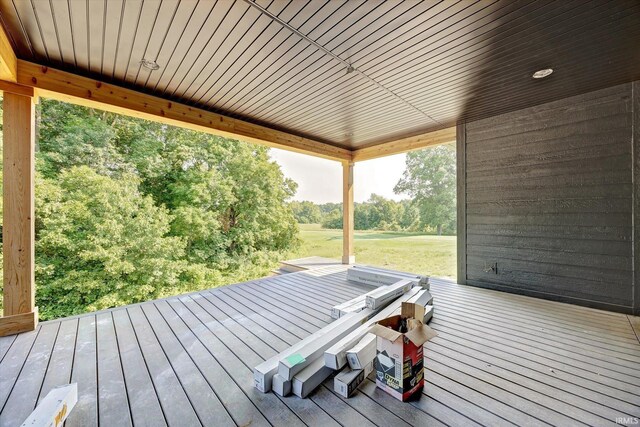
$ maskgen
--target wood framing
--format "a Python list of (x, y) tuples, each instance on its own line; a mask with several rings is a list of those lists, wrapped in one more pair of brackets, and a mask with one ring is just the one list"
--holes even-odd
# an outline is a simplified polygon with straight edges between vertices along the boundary
[(25, 61), (18, 60), (18, 69), (17, 80), (19, 84), (36, 88), (40, 96), (100, 109), (131, 116), (143, 118), (181, 127), (302, 153), (339, 161), (351, 159), (351, 151), (311, 139), (295, 135), (182, 104), (132, 90)]
[(431, 146), (449, 143), (454, 143), (456, 140), (456, 127), (452, 127), (443, 129), (380, 144), (364, 148), (358, 149), (353, 151), (353, 161), (363, 161), (392, 155), (420, 149)]
[(27, 313), (6, 316), (0, 317), (0, 336), (5, 336), (12, 335), (23, 332), (32, 331), (37, 327), (38, 321), (38, 308), (34, 306), (34, 310)]
[(466, 126), (464, 122), (457, 125), (456, 149), (457, 163), (456, 174), (457, 178), (457, 283), (462, 284), (466, 284), (467, 270), (467, 260), (466, 237), (467, 230), (466, 223)]
[(17, 59), (7, 35), (2, 25), (0, 25), (0, 80), (3, 80), (11, 82), (16, 82), (17, 76)]
[(343, 172), (343, 249), (342, 264), (351, 264), (355, 263), (354, 243), (354, 200), (353, 177), (353, 170), (354, 164), (351, 162), (342, 162)]
[(5, 317), (0, 318), (0, 331), (2, 335), (11, 334), (34, 329), (37, 323), (37, 310), (35, 305), (34, 258), (34, 171), (35, 119), (33, 98), (6, 91), (4, 95), (3, 116), (3, 136), (4, 140), (3, 159), (3, 257), (4, 275), (3, 280), (4, 288), (3, 313)]

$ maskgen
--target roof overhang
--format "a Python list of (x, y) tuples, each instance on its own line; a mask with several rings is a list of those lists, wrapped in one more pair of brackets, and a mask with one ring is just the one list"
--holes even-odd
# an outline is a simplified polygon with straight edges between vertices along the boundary
[[(303, 137), (183, 104), (174, 102), (133, 90), (48, 67), (17, 59), (16, 83), (10, 90), (14, 92), (20, 88), (33, 88), (39, 96), (145, 119), (217, 135), (343, 162), (362, 161), (397, 154), (438, 144), (449, 143), (455, 141), (455, 128), (444, 129), (355, 150), (346, 149), (308, 138)], [(0, 82), (0, 90), (4, 89)]]

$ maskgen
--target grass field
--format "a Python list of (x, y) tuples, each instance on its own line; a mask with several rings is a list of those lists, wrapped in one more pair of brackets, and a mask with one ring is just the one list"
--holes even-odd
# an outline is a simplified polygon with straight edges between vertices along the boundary
[[(355, 231), (355, 253), (357, 262), (382, 267), (435, 276), (455, 278), (456, 273), (456, 236), (437, 236), (403, 232), (363, 231)], [(340, 258), (342, 253), (342, 230), (332, 230), (322, 229), (318, 224), (300, 224), (302, 244), (299, 249), (291, 253), (290, 259), (311, 256), (320, 256), (332, 258)]]

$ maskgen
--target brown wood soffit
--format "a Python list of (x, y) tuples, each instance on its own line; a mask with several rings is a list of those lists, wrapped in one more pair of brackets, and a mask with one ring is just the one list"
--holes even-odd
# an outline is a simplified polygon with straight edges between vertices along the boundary
[(387, 142), (364, 148), (352, 150), (245, 121), (150, 95), (97, 80), (18, 59), (17, 70), (17, 84), (0, 81), (0, 90), (23, 94), (27, 96), (35, 89), (37, 95), (85, 106), (156, 121), (189, 129), (242, 140), (338, 161), (362, 161), (418, 149), (432, 145), (455, 141), (455, 128), (449, 128)]

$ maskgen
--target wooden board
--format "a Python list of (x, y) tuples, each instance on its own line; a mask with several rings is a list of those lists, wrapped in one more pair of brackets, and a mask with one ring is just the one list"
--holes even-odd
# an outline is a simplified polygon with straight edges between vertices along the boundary
[(354, 164), (351, 162), (342, 162), (343, 174), (342, 173), (343, 194), (343, 241), (342, 264), (351, 264), (355, 263), (354, 240)]
[(25, 86), (36, 88), (41, 96), (118, 113), (227, 137), (313, 155), (334, 160), (351, 160), (351, 151), (305, 137), (258, 125), (209, 111), (138, 92), (101, 81), (78, 76), (67, 72), (24, 61), (18, 61), (18, 83)]
[(35, 166), (35, 109), (32, 97), (6, 92), (3, 98), (3, 139), (4, 143), (3, 156), (4, 167), (3, 172), (3, 281), (3, 316), (13, 316), (0, 318), (0, 336), (34, 329), (38, 319), (35, 304), (34, 254), (35, 248), (34, 180)]
[[(19, 58), (153, 94), (168, 101), (179, 102), (271, 127), (350, 149), (366, 147), (453, 126), (458, 121), (485, 118), (640, 78), (638, 49), (634, 41), (640, 38), (640, 6), (633, 0), (571, 2), (543, 0), (433, 2), (369, 1), (151, 1), (28, 1), (0, 0), (2, 23), (13, 49)], [(556, 71), (543, 80), (532, 79), (534, 71), (549, 67)], [(160, 69), (153, 71), (141, 65), (141, 60), (155, 61)]]
[[(640, 344), (626, 315), (467, 286), (433, 278), (430, 283), (436, 309), (430, 325), (440, 334), (425, 348), (425, 388), (419, 400), (403, 404), (376, 388), (371, 376), (354, 396), (347, 400), (334, 393), (331, 378), (305, 399), (258, 393), (253, 386), (252, 367), (293, 344), (328, 322), (326, 307), (370, 290), (346, 280), (346, 267), (338, 265), (268, 278), (72, 318), (41, 323), (36, 331), (0, 340), (4, 356), (0, 361), (0, 400), (0, 424), (28, 415), (38, 401), (53, 387), (78, 381), (79, 400), (68, 421), (72, 425), (97, 425), (99, 420), (123, 420), (122, 424), (180, 425), (367, 425), (430, 426), (457, 425), (482, 426), (611, 424), (614, 416), (638, 416), (640, 405), (640, 376), (636, 368), (640, 360)], [(282, 297), (295, 294), (295, 301)]]
[[(459, 163), (464, 157), (464, 168), (458, 168), (459, 252), (458, 268), (465, 271), (467, 284), (509, 291), (631, 313), (637, 303), (636, 281), (638, 256), (636, 232), (637, 212), (637, 188), (634, 170), (636, 151), (633, 135), (634, 104), (640, 102), (632, 84), (624, 84), (538, 106), (460, 125), (465, 132), (458, 137)], [(490, 267), (497, 264), (497, 272)]]

